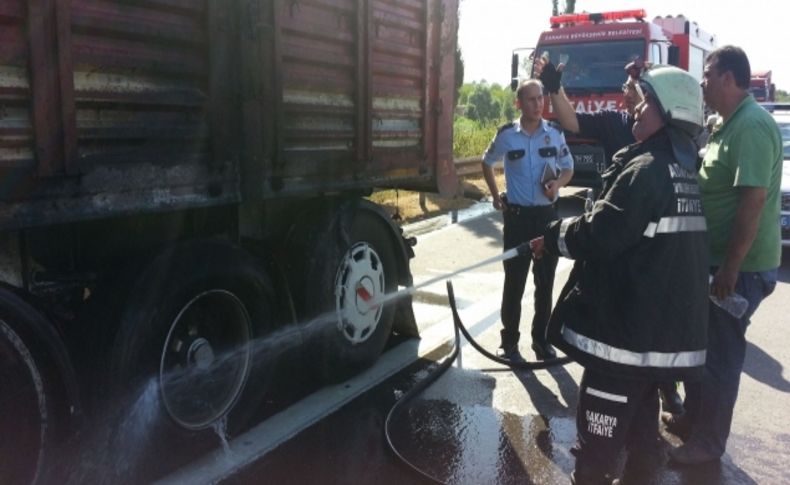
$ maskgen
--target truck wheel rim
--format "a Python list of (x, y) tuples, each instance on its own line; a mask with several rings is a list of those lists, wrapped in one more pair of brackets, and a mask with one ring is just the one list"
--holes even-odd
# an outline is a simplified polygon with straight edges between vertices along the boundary
[(348, 250), (340, 264), (336, 279), (335, 291), (338, 322), (338, 328), (342, 336), (352, 344), (358, 344), (367, 340), (375, 331), (382, 313), (382, 306), (373, 304), (385, 295), (385, 275), (382, 261), (372, 246), (364, 242), (358, 242)]
[(191, 430), (205, 429), (227, 414), (239, 398), (251, 368), (251, 325), (250, 318), (242, 301), (231, 292), (217, 289), (204, 292), (196, 296), (183, 307), (171, 324), (161, 355), (159, 381), (163, 404), (169, 415), (178, 425)]

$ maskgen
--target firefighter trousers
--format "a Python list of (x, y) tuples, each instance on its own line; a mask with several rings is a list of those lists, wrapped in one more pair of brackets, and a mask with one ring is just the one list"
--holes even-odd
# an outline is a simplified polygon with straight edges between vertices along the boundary
[(577, 418), (578, 450), (575, 473), (577, 485), (607, 483), (611, 481), (618, 455), (625, 447), (628, 454), (624, 475), (643, 476), (658, 467), (664, 459), (658, 427), (659, 402), (658, 395), (659, 382), (623, 378), (585, 369), (580, 385)]

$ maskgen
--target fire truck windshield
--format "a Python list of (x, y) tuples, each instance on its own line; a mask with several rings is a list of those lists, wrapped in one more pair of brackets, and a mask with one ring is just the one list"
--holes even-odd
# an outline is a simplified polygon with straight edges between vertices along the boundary
[(644, 57), (645, 49), (645, 41), (640, 39), (631, 40), (589, 43), (547, 45), (539, 46), (536, 51), (540, 53), (548, 52), (550, 60), (558, 64), (560, 59), (567, 59), (567, 63), (563, 71), (562, 82), (566, 92), (570, 94), (580, 94), (586, 92), (619, 92), (626, 75), (623, 67), (629, 62), (639, 57)]

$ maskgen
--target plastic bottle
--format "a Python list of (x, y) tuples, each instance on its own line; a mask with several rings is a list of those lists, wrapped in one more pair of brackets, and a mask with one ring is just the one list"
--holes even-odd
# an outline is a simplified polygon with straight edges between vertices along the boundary
[(585, 212), (591, 212), (594, 204), (593, 197), (593, 189), (587, 189), (586, 195), (585, 204), (584, 208)]
[[(712, 302), (734, 317), (739, 319), (746, 313), (749, 304), (748, 300), (738, 293), (733, 293), (724, 299), (720, 299), (711, 293), (709, 296)], [(709, 281), (713, 281), (711, 276)]]

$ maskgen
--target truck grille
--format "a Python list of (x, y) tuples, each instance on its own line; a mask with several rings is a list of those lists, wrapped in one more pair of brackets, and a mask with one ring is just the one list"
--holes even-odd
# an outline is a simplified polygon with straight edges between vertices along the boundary
[(783, 194), (782, 192), (781, 203), (781, 210), (786, 211), (790, 211), (790, 192), (784, 192)]

